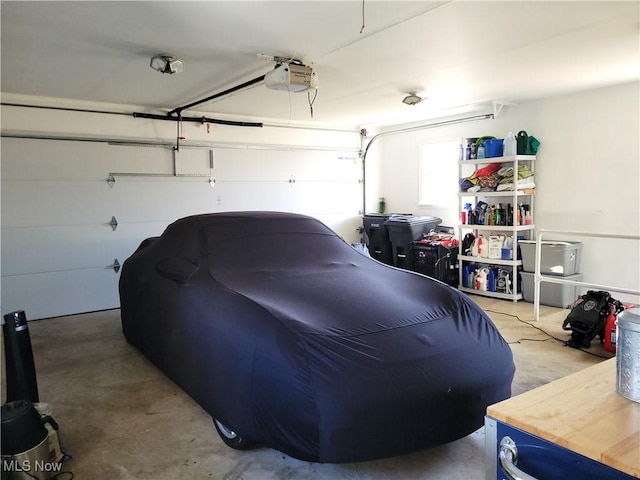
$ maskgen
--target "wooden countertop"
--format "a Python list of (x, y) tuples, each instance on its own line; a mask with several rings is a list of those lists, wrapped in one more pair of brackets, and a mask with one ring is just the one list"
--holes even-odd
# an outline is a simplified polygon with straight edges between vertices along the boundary
[(612, 358), (573, 374), (488, 407), (487, 415), (495, 419), (614, 468), (635, 477), (640, 478), (640, 404), (620, 396), (616, 391), (616, 359)]

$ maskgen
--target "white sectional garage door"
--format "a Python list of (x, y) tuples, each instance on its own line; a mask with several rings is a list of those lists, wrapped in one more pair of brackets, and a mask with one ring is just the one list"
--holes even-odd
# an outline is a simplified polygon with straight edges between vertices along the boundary
[[(144, 238), (161, 234), (168, 224), (181, 217), (198, 213), (236, 210), (279, 210), (303, 213), (317, 217), (346, 238), (357, 238), (361, 202), (360, 167), (354, 152), (232, 149), (181, 148), (175, 158), (171, 148), (127, 146), (82, 141), (2, 138), (2, 234), (1, 293), (3, 314), (24, 309), (29, 320), (119, 307), (117, 263), (122, 264)], [(211, 173), (216, 182), (210, 186)], [(114, 182), (107, 181), (112, 172)]]

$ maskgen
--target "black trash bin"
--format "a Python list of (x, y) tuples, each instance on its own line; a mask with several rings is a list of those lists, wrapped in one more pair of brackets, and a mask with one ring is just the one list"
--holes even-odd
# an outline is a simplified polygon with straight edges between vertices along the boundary
[(386, 214), (366, 214), (363, 219), (364, 230), (367, 238), (367, 246), (371, 257), (381, 262), (393, 266), (392, 249), (387, 226), (383, 223), (391, 216)]
[(410, 251), (413, 242), (421, 239), (423, 234), (427, 234), (441, 223), (442, 219), (430, 216), (396, 215), (391, 215), (384, 223), (388, 230), (392, 249), (392, 253), (393, 265), (400, 268), (410, 269)]

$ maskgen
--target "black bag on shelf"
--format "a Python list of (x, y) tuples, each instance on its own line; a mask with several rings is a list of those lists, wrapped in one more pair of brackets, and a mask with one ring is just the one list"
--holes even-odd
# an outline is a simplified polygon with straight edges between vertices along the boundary
[(516, 140), (517, 149), (516, 152), (519, 155), (535, 155), (540, 144), (539, 140), (533, 136), (529, 136), (526, 131), (523, 130), (517, 133)]
[(473, 244), (475, 240), (475, 236), (471, 233), (467, 233), (463, 239), (461, 248), (462, 254), (463, 255), (470, 255), (470, 251)]
[(528, 135), (526, 131), (523, 130), (519, 132), (518, 133), (516, 137), (517, 149), (517, 154), (520, 155), (525, 155), (527, 151), (528, 143)]

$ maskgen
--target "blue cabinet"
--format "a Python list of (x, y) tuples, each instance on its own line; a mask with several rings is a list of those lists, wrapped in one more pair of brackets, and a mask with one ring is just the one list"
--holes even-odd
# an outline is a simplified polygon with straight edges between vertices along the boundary
[(640, 404), (619, 395), (615, 390), (616, 367), (614, 358), (488, 407), (485, 419), (486, 465), (485, 480), (511, 480), (515, 478), (527, 480), (631, 480), (640, 478)]
[(488, 448), (487, 461), (492, 463), (494, 467), (487, 475), (487, 480), (511, 480), (505, 473), (499, 458), (500, 448), (510, 439), (517, 452), (514, 462), (518, 469), (535, 478), (541, 480), (631, 480), (635, 478), (611, 467), (595, 461), (577, 453), (491, 418), (487, 416), (485, 423), (487, 443), (491, 437), (492, 448)]

